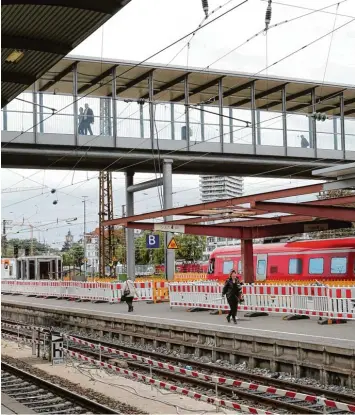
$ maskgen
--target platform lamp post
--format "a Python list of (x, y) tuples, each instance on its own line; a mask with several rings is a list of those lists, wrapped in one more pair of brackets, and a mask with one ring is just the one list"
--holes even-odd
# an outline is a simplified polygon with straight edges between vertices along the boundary
[(86, 247), (86, 203), (88, 196), (82, 196), (83, 200), (84, 212), (84, 229), (83, 238), (84, 256), (84, 276), (86, 282), (87, 274), (87, 266)]

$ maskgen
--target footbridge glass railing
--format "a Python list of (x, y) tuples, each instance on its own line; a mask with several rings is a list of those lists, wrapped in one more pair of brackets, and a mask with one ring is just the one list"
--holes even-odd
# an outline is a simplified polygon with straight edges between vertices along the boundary
[[(252, 113), (251, 109), (223, 108), (223, 117), (220, 119), (219, 108), (214, 106), (197, 107), (168, 102), (151, 105), (147, 102), (141, 103), (117, 99), (115, 107), (112, 99), (107, 97), (79, 97), (77, 104), (73, 104), (73, 95), (64, 95), (23, 93), (2, 110), (1, 127), (3, 131), (38, 133), (67, 135), (96, 136), (89, 140), (98, 140), (102, 136), (117, 137), (118, 144), (120, 138), (150, 139), (152, 134), (159, 140), (189, 140), (192, 146), (202, 142), (247, 145), (252, 146), (254, 137), (256, 146), (265, 146), (299, 148), (334, 150), (343, 150), (342, 129), (341, 118), (336, 116), (321, 122), (315, 122), (305, 114), (288, 113), (284, 116), (281, 112), (256, 110), (255, 115), (255, 128), (251, 127)], [(355, 119), (345, 117), (344, 122), (345, 151), (355, 151)], [(151, 111), (155, 115), (151, 124)], [(53, 144), (59, 138), (53, 136)]]

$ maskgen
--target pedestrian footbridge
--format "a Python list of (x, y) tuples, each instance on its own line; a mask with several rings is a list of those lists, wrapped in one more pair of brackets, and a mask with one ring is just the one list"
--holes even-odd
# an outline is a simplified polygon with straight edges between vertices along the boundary
[[(98, 60), (80, 57), (69, 57), (60, 61), (28, 90), (8, 104), (2, 110), (2, 162), (4, 167), (101, 170), (106, 168), (115, 171), (131, 170), (151, 173), (164, 158), (173, 159), (173, 172), (191, 174), (252, 175), (256, 174), (279, 177), (311, 178), (313, 169), (324, 168), (355, 160), (355, 86), (283, 78), (256, 76), (249, 74), (148, 64), (139, 65), (135, 62)], [(326, 113), (326, 121), (318, 121), (312, 117), (312, 113)], [(89, 120), (93, 135), (80, 122)], [(88, 118), (86, 107), (94, 114)], [(80, 117), (80, 107), (84, 112)]]

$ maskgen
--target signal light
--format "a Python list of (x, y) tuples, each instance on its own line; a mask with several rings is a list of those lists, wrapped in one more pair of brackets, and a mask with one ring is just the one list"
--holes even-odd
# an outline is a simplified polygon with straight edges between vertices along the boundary
[(310, 116), (313, 118), (317, 121), (321, 121), (323, 122), (327, 120), (328, 118), (327, 114), (323, 113), (315, 112)]

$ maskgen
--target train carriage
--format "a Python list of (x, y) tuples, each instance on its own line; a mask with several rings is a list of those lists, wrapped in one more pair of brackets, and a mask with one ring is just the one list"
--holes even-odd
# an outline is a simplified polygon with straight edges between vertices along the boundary
[[(355, 280), (355, 237), (345, 238), (317, 240), (307, 240), (284, 243), (266, 244), (256, 244), (253, 248), (254, 279), (261, 282), (267, 280), (280, 281), (335, 280)], [(234, 246), (215, 248), (210, 257), (207, 279), (224, 281), (232, 269), (236, 269), (239, 279), (243, 280), (242, 271), (241, 246)]]

